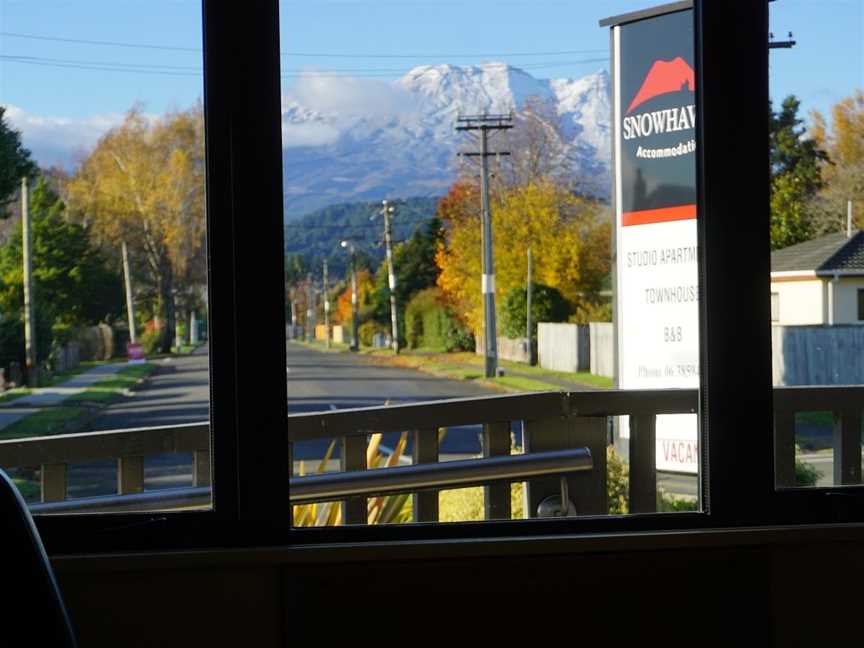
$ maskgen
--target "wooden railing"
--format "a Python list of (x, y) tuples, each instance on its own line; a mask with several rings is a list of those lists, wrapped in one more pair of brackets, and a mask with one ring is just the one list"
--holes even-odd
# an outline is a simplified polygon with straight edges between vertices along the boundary
[(826, 411), (832, 413), (833, 423), (832, 439), (833, 459), (833, 483), (838, 486), (862, 484), (862, 411), (864, 407), (864, 387), (852, 386), (825, 386), (821, 387), (779, 387), (774, 389), (774, 435), (775, 485), (780, 488), (796, 487), (795, 469), (796, 451), (795, 418), (798, 413)]
[(192, 453), (193, 459), (192, 473), (193, 487), (206, 487), (210, 485), (210, 440), (209, 423), (198, 423), (185, 425), (141, 428), (28, 438), (0, 442), (0, 467), (40, 467), (41, 502), (46, 504), (67, 501), (67, 467), (71, 463), (107, 459), (117, 460), (117, 495), (136, 495), (144, 492), (144, 457), (170, 453)]
[[(657, 492), (655, 423), (657, 414), (695, 413), (698, 395), (696, 390), (554, 392), (484, 397), (289, 415), (286, 428), (292, 442), (337, 438), (340, 445), (339, 462), (341, 471), (366, 471), (367, 436), (373, 432), (409, 432), (412, 436), (412, 464), (425, 464), (439, 462), (439, 429), (475, 424), (482, 432), (482, 456), (497, 457), (511, 454), (511, 424), (520, 421), (526, 454), (587, 447), (592, 459), (592, 470), (571, 473), (567, 479), (567, 491), (578, 515), (594, 515), (606, 513), (606, 451), (609, 416), (630, 415), (629, 466), (629, 499), (631, 512), (654, 512)], [(39, 467), (41, 476), (41, 503), (33, 507), (36, 511), (101, 510), (133, 510), (137, 507), (170, 508), (208, 501), (210, 480), (210, 433), (208, 423), (40, 437), (0, 442), (0, 467)], [(829, 411), (833, 413), (834, 484), (841, 485), (862, 484), (861, 435), (864, 387), (784, 387), (775, 389), (775, 471), (777, 487), (795, 487), (795, 415), (800, 412)], [(72, 463), (113, 458), (117, 467), (117, 494), (108, 497), (67, 499), (67, 466)], [(192, 453), (192, 488), (144, 491), (144, 457), (166, 453)], [(485, 518), (502, 519), (511, 517), (509, 483), (498, 482), (485, 484)], [(560, 478), (553, 476), (527, 480), (527, 513), (535, 516), (540, 502), (561, 492)], [(438, 520), (438, 495), (434, 490), (414, 493), (413, 514), (416, 521)], [(366, 521), (366, 497), (355, 497), (343, 503), (343, 521), (360, 525)]]

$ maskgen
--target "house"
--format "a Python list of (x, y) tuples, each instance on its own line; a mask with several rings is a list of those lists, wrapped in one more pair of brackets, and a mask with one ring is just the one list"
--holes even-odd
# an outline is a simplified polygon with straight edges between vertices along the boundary
[(786, 326), (817, 325), (864, 324), (864, 231), (859, 230), (854, 232), (837, 232), (774, 251), (771, 255), (771, 320), (773, 324)]
[[(213, 467), (214, 511), (40, 516), (37, 523), (84, 646), (263, 646), (411, 643), (438, 645), (547, 645), (590, 641), (597, 645), (722, 646), (847, 645), (860, 640), (860, 583), (864, 575), (864, 513), (861, 485), (818, 491), (775, 488), (775, 466), (789, 466), (788, 446), (774, 447), (768, 304), (764, 292), (769, 279), (768, 76), (767, 1), (696, 1), (698, 123), (700, 239), (705, 245), (700, 339), (703, 356), (699, 409), (705, 435), (700, 449), (709, 465), (699, 484), (707, 506), (699, 513), (541, 519), (445, 525), (419, 524), (388, 528), (290, 529), (288, 425), (286, 430), (280, 121), (278, 2), (235, 3), (204, 1), (209, 227)], [(7, 583), (6, 619), (38, 611), (38, 603), (15, 597), (15, 583)], [(860, 436), (846, 426), (843, 466), (860, 469)], [(860, 399), (849, 398), (845, 417), (860, 416)], [(650, 419), (639, 424), (653, 456)], [(689, 2), (676, 2), (673, 10), (688, 10)]]

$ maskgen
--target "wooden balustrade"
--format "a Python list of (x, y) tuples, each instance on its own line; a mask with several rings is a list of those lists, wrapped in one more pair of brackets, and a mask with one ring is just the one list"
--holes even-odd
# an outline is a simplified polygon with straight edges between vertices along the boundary
[[(567, 393), (553, 392), (458, 399), (433, 402), (288, 415), (287, 430), (292, 442), (339, 438), (341, 470), (366, 470), (367, 436), (373, 432), (411, 432), (413, 464), (439, 462), (439, 431), (457, 426), (476, 425), (481, 432), (481, 448), (484, 458), (510, 454), (512, 422), (521, 422), (526, 453), (587, 446), (594, 461), (594, 470), (575, 473), (567, 480), (570, 497), (579, 516), (605, 513), (607, 417), (630, 416), (630, 507), (632, 512), (656, 511), (656, 415), (694, 412), (697, 408), (698, 390), (610, 390)], [(40, 467), (42, 501), (49, 509), (67, 500), (67, 464), (111, 458), (117, 462), (117, 494), (130, 501), (151, 498), (144, 490), (144, 457), (171, 452), (192, 453), (192, 490), (197, 497), (210, 483), (210, 434), (207, 423), (41, 437), (0, 442), (0, 467)], [(777, 487), (795, 487), (795, 413), (830, 410), (833, 416), (834, 485), (862, 484), (862, 387), (831, 386), (827, 387), (783, 387), (775, 389), (774, 460)], [(509, 484), (492, 482), (484, 487), (486, 519), (510, 519), (511, 513)], [(560, 480), (552, 476), (528, 480), (526, 499), (530, 515), (544, 498), (560, 493)], [(430, 491), (412, 494), (415, 521), (432, 523), (438, 519), (438, 492)], [(365, 524), (367, 499), (358, 497), (343, 503), (343, 520), (349, 524)]]

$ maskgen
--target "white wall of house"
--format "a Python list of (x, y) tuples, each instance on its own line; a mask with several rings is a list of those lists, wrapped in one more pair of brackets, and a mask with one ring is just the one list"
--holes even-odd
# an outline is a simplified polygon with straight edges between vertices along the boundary
[(840, 276), (835, 279), (828, 277), (818, 277), (794, 280), (786, 278), (782, 281), (771, 281), (771, 292), (779, 295), (779, 320), (772, 323), (777, 325), (790, 326), (801, 325), (864, 324), (864, 320), (858, 320), (858, 289), (864, 290), (864, 276)]
[(827, 293), (822, 279), (818, 278), (800, 280), (772, 281), (771, 286), (771, 292), (779, 294), (779, 320), (773, 324), (788, 325), (810, 325), (827, 323), (828, 316), (827, 309)]
[(835, 315), (834, 323), (839, 324), (851, 324), (864, 323), (858, 319), (858, 289), (864, 289), (864, 277), (844, 277), (840, 276), (836, 282), (834, 291)]

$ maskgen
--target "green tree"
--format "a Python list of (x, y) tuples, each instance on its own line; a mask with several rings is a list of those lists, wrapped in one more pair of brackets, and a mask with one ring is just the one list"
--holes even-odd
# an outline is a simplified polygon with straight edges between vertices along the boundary
[(771, 109), (770, 136), (771, 168), (771, 249), (783, 248), (812, 238), (816, 232), (808, 208), (808, 204), (822, 186), (820, 164), (828, 158), (819, 147), (816, 139), (809, 137), (798, 114), (800, 102), (793, 94), (785, 98), (778, 113)]
[[(417, 229), (408, 241), (395, 246), (393, 257), (394, 270), (396, 277), (396, 296), (399, 320), (404, 328), (404, 313), (406, 305), (417, 292), (435, 285), (440, 271), (435, 261), (436, 251), (443, 239), (443, 231), (439, 218), (432, 218), (423, 226)], [(380, 265), (375, 277), (375, 287), (372, 297), (374, 308), (373, 316), (376, 321), (386, 325), (390, 320), (390, 293), (388, 283), (388, 267), (385, 259)], [(405, 335), (403, 330), (399, 335)]]
[[(31, 193), (30, 208), (32, 227), (34, 303), (37, 326), (37, 360), (45, 360), (54, 341), (62, 341), (66, 334), (75, 327), (110, 320), (122, 314), (123, 302), (122, 284), (119, 275), (110, 269), (103, 254), (91, 244), (88, 229), (66, 219), (64, 203), (41, 175)], [(4, 314), (0, 336), (3, 360), (20, 360), (24, 346), (23, 319), (23, 227), (19, 222), (8, 241), (0, 247), (0, 313)]]
[(8, 217), (7, 209), (10, 198), (17, 192), (22, 176), (32, 177), (38, 169), (30, 157), (30, 152), (21, 145), (20, 133), (9, 126), (4, 117), (6, 107), (0, 106), (0, 218)]
[[(560, 291), (552, 287), (532, 282), (532, 299), (531, 312), (532, 320), (531, 341), (537, 343), (537, 322), (565, 322), (570, 314), (570, 307)], [(513, 288), (506, 296), (501, 308), (501, 328), (504, 335), (511, 338), (525, 337), (525, 331), (527, 315), (527, 301), (526, 286)]]

